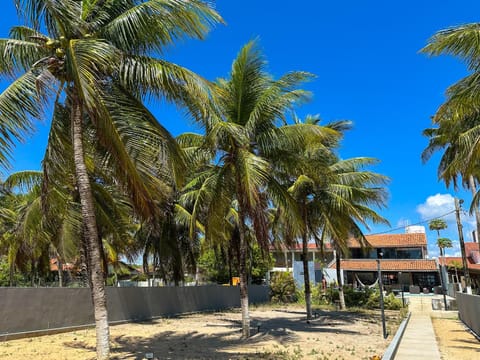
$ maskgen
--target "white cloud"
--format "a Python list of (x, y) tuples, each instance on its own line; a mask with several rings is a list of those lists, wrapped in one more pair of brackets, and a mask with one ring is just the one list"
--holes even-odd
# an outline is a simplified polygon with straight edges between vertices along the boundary
[[(441, 217), (448, 221), (455, 221), (455, 216), (453, 210), (455, 209), (454, 204), (454, 197), (449, 194), (435, 194), (437, 195), (430, 196), (426, 199), (425, 203), (418, 205), (416, 210), (421, 216), (422, 220), (429, 220), (437, 217)], [(443, 216), (449, 213), (452, 213), (447, 216)]]
[[(446, 256), (457, 256), (460, 252), (458, 237), (458, 231), (455, 213), (454, 197), (449, 194), (437, 194), (428, 197), (425, 202), (417, 206), (416, 210), (422, 220), (427, 231), (429, 258), (436, 257), (440, 254), (436, 244), (436, 240), (438, 236), (437, 232), (428, 230), (428, 222), (433, 219), (438, 218), (444, 219), (447, 223), (447, 229), (442, 230), (440, 236), (450, 238), (453, 243), (453, 247), (445, 250)], [(463, 234), (465, 242), (472, 242), (472, 232), (475, 228), (476, 223), (473, 217), (469, 216), (468, 211), (464, 210), (469, 208), (467, 204), (463, 204), (463, 211), (461, 211), (461, 219), (463, 226)]]
[[(456, 219), (455, 212), (454, 197), (450, 194), (437, 194), (428, 197), (425, 202), (417, 206), (416, 211), (420, 214), (422, 221), (428, 221), (435, 218), (441, 218), (447, 221), (448, 229), (443, 232), (443, 236), (449, 237), (453, 239), (458, 238)], [(472, 241), (472, 237), (471, 232), (475, 229), (476, 223), (475, 218), (469, 215), (468, 211), (463, 210), (461, 213), (461, 219), (463, 226), (463, 231), (465, 242)], [(464, 209), (469, 206), (463, 204)], [(428, 229), (428, 222), (425, 227)]]

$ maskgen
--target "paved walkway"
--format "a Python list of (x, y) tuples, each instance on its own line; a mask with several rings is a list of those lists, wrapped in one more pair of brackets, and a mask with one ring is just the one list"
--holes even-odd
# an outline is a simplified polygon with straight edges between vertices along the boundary
[(403, 335), (400, 345), (395, 356), (395, 360), (404, 360), (421, 359), (436, 360), (441, 358), (431, 320), (432, 306), (432, 296), (417, 296), (409, 298), (410, 302), (409, 309), (411, 313), (411, 317)]

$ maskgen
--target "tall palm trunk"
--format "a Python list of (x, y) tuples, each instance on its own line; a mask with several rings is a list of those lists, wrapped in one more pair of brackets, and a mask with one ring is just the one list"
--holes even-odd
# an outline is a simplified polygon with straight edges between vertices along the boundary
[(250, 329), (249, 306), (248, 292), (247, 273), (247, 266), (246, 262), (247, 258), (248, 245), (245, 238), (245, 222), (243, 211), (239, 208), (239, 236), (240, 240), (239, 253), (239, 266), (240, 288), (240, 295), (242, 318), (242, 337), (246, 338), (250, 337)]
[(232, 250), (230, 246), (227, 251), (228, 263), (229, 282), (229, 285), (232, 286), (233, 284), (233, 280), (232, 263)]
[(59, 257), (57, 257), (58, 275), (58, 285), (59, 287), (63, 287), (63, 264)]
[(342, 253), (340, 248), (338, 247), (337, 246), (336, 253), (336, 272), (338, 284), (339, 300), (340, 304), (340, 308), (341, 310), (345, 310), (346, 308), (344, 295), (343, 286), (343, 280), (341, 274), (341, 257)]
[(15, 264), (13, 263), (11, 263), (9, 267), (9, 285), (10, 287), (14, 287), (16, 285), (15, 282), (14, 278), (15, 268)]
[(303, 221), (305, 222), (304, 227), (302, 234), (302, 257), (304, 277), (304, 293), (306, 306), (306, 310), (307, 320), (312, 319), (311, 295), (311, 291), (309, 275), (308, 260), (308, 247), (307, 220), (307, 216), (306, 212), (307, 212), (306, 206), (307, 205), (303, 204), (303, 214), (304, 216)]
[(35, 285), (36, 266), (35, 261), (32, 257), (31, 262), (31, 287), (34, 287)]
[(103, 278), (102, 261), (99, 245), (94, 205), (92, 193), (84, 157), (83, 142), (81, 107), (78, 97), (73, 93), (72, 100), (71, 114), (73, 149), (77, 184), (81, 205), (83, 228), (85, 232), (87, 264), (90, 265), (89, 273), (91, 286), (91, 292), (96, 329), (96, 339), (97, 359), (102, 360), (109, 358), (109, 332), (106, 296)]
[(80, 280), (83, 287), (89, 287), (90, 285), (90, 280), (89, 271), (88, 260), (86, 254), (87, 250), (86, 249), (86, 245), (85, 236), (84, 232), (82, 232), (81, 239), (81, 243), (79, 248), (80, 252)]
[(57, 265), (58, 281), (58, 285), (59, 287), (63, 287), (63, 282), (64, 284), (63, 277), (63, 263), (61, 259), (60, 254), (57, 249), (54, 249), (56, 258), (57, 258)]

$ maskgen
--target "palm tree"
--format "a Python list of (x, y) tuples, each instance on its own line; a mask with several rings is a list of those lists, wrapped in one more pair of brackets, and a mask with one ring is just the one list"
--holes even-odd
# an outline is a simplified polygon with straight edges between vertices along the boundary
[[(2, 224), (3, 232), (3, 241), (7, 251), (7, 259), (10, 269), (10, 284), (12, 285), (12, 277), (15, 267), (19, 269), (23, 272), (30, 271), (30, 276), (31, 286), (35, 286), (40, 281), (41, 275), (46, 273), (46, 265), (49, 264), (48, 259), (49, 244), (51, 243), (51, 235), (47, 230), (45, 222), (42, 217), (41, 201), (39, 197), (40, 191), (39, 183), (37, 183), (39, 172), (22, 172), (10, 175), (2, 185), (4, 192), (7, 192), (8, 201), (4, 201), (4, 206), (0, 207), (0, 217)], [(25, 187), (25, 192), (20, 194), (16, 194), (11, 191), (13, 187)], [(34, 180), (28, 180), (22, 184), (18, 180), (23, 178), (29, 178)]]
[(319, 203), (318, 210), (320, 229), (320, 239), (330, 239), (336, 249), (336, 265), (341, 309), (345, 309), (345, 303), (343, 289), (343, 283), (340, 273), (341, 258), (349, 253), (348, 246), (348, 241), (352, 236), (358, 240), (362, 246), (368, 246), (368, 242), (365, 237), (362, 228), (369, 229), (369, 223), (377, 223), (390, 224), (387, 220), (376, 212), (373, 207), (382, 208), (386, 205), (387, 194), (384, 186), (388, 182), (388, 178), (380, 174), (363, 169), (378, 162), (375, 158), (352, 158), (344, 160), (337, 160), (332, 163), (329, 170), (332, 177), (319, 194), (318, 199)]
[[(283, 160), (281, 168), (285, 170), (282, 179), (295, 180), (289, 190), (297, 202), (302, 218), (299, 236), (302, 240), (306, 309), (307, 307), (307, 318), (311, 317), (310, 293), (307, 248), (309, 238), (314, 239), (318, 247), (323, 249), (325, 241), (332, 240), (336, 251), (336, 266), (341, 309), (345, 308), (340, 265), (342, 256), (348, 255), (348, 239), (353, 235), (359, 238), (361, 245), (367, 245), (363, 233), (358, 224), (362, 225), (368, 229), (368, 221), (388, 224), (388, 221), (375, 212), (370, 206), (383, 207), (387, 198), (384, 186), (388, 181), (387, 177), (373, 172), (364, 170), (364, 168), (377, 162), (374, 158), (354, 158), (341, 161), (334, 152), (343, 133), (351, 127), (351, 123), (347, 121), (340, 121), (327, 124), (325, 128), (330, 130), (330, 136), (321, 140), (309, 139), (305, 145), (303, 151), (297, 152), (298, 156), (287, 163)], [(307, 116), (305, 123), (318, 126), (320, 120), (318, 116)], [(300, 119), (295, 119), (296, 124), (300, 123)]]
[(440, 231), (446, 229), (448, 226), (445, 220), (441, 219), (434, 219), (429, 222), (429, 229), (433, 231), (437, 231), (437, 234), (439, 238), (440, 236)]
[[(188, 37), (202, 38), (212, 24), (222, 20), (215, 11), (202, 1), (149, 0), (141, 1), (119, 0), (109, 1), (87, 0), (81, 1), (15, 0), (17, 8), (30, 27), (22, 26), (11, 28), (11, 39), (0, 39), (0, 75), (21, 75), (0, 96), (0, 126), (4, 139), (0, 145), (0, 165), (7, 165), (9, 153), (16, 139), (22, 139), (32, 128), (32, 119), (39, 118), (47, 102), (54, 101), (54, 121), (66, 121), (70, 125), (76, 184), (80, 200), (86, 251), (89, 265), (97, 336), (97, 359), (109, 358), (109, 330), (100, 251), (92, 190), (84, 149), (84, 140), (88, 126), (94, 131), (95, 144), (107, 154), (106, 163), (112, 167), (118, 184), (126, 189), (137, 212), (145, 217), (152, 217), (156, 212), (156, 204), (163, 199), (165, 188), (156, 176), (160, 167), (169, 167), (178, 179), (181, 169), (181, 161), (171, 162), (172, 158), (179, 158), (174, 140), (143, 105), (141, 99), (146, 96), (164, 97), (190, 107), (194, 115), (199, 112), (197, 100), (205, 98), (206, 87), (203, 81), (187, 70), (171, 63), (148, 56), (153, 52), (161, 52), (164, 47), (179, 38)], [(167, 161), (152, 170), (151, 159), (160, 159), (159, 148), (168, 154)], [(47, 34), (40, 33), (40, 29), (45, 29)]]
[[(342, 132), (346, 130), (350, 127), (350, 122), (336, 122), (338, 123), (327, 124), (325, 128), (330, 130), (332, 134), (331, 138), (329, 142), (305, 142), (305, 149), (301, 152), (297, 153), (298, 156), (292, 164), (286, 164), (282, 161), (281, 171), (287, 170), (285, 174), (280, 175), (281, 178), (288, 179), (289, 183), (293, 182), (289, 188), (289, 192), (295, 200), (300, 213), (302, 226), (299, 234), (284, 234), (287, 244), (291, 239), (300, 238), (302, 245), (302, 256), (304, 280), (304, 292), (306, 307), (307, 320), (312, 318), (310, 277), (308, 265), (308, 243), (310, 239), (318, 239), (318, 232), (321, 226), (317, 222), (317, 209), (314, 207), (319, 205), (316, 199), (321, 188), (327, 184), (330, 178), (329, 170), (329, 166), (335, 156), (332, 151), (334, 147), (338, 145)], [(318, 115), (314, 116), (308, 115), (303, 123), (318, 126), (321, 131), (326, 129), (321, 129), (320, 125), (320, 118)], [(300, 119), (296, 118), (294, 120), (296, 124), (301, 124)], [(286, 224), (284, 219), (283, 225), (287, 225), (287, 229), (292, 228)]]
[[(440, 238), (440, 231), (447, 228), (447, 224), (445, 220), (441, 219), (434, 219), (429, 222), (429, 229), (433, 231), (433, 230), (437, 231), (437, 245), (440, 251), (440, 256), (444, 255), (443, 254), (444, 247), (451, 247), (451, 240), (444, 238)], [(444, 298), (444, 305), (447, 310), (447, 303), (445, 295), (445, 285), (446, 280), (444, 278), (444, 270), (443, 272), (444, 265), (440, 263), (440, 277), (442, 290)]]
[[(461, 281), (459, 279), (458, 273), (458, 269), (463, 269), (463, 263), (457, 260), (452, 260), (448, 266), (449, 269), (453, 269), (455, 272), (456, 283), (459, 284), (460, 288), (459, 290), (462, 291), (461, 285)], [(452, 277), (453, 279), (453, 276)]]
[(303, 185), (304, 189), (309, 185), (311, 189), (309, 196), (308, 213), (307, 221), (310, 238), (314, 239), (318, 247), (323, 249), (326, 242), (330, 242), (334, 247), (336, 254), (336, 267), (341, 309), (346, 308), (343, 293), (343, 283), (341, 277), (341, 257), (348, 255), (348, 240), (353, 236), (357, 238), (362, 246), (369, 246), (359, 225), (368, 228), (368, 222), (389, 224), (387, 220), (380, 216), (370, 206), (383, 207), (387, 198), (384, 186), (389, 179), (385, 176), (368, 171), (362, 169), (377, 162), (373, 158), (355, 158), (344, 160), (340, 160), (331, 153), (322, 161), (327, 162), (321, 167), (321, 162), (313, 161), (314, 169), (309, 178), (302, 174), (292, 188), (302, 188), (298, 185)]
[[(306, 99), (308, 93), (297, 88), (298, 84), (310, 78), (310, 74), (299, 72), (288, 73), (277, 80), (272, 79), (265, 71), (265, 63), (253, 40), (243, 47), (233, 63), (230, 78), (217, 80), (212, 107), (217, 111), (204, 120), (205, 134), (203, 149), (209, 149), (212, 155), (212, 164), (198, 172), (196, 178), (190, 181), (189, 187), (197, 189), (192, 212), (192, 228), (200, 213), (205, 213), (205, 235), (207, 239), (212, 238), (212, 234), (222, 234), (229, 213), (235, 219), (230, 223), (238, 225), (240, 291), (242, 314), (242, 335), (247, 338), (250, 333), (247, 280), (247, 251), (250, 241), (257, 241), (262, 249), (267, 253), (269, 245), (269, 234), (267, 210), (270, 200), (291, 209), (291, 217), (295, 211), (295, 203), (273, 175), (273, 159), (278, 159), (281, 152), (286, 158), (300, 149), (295, 147), (307, 136), (325, 137), (325, 133), (309, 125), (276, 126), (285, 122), (285, 113), (297, 103)], [(253, 233), (249, 236), (248, 225), (252, 225)]]
[(437, 241), (437, 245), (439, 248), (440, 252), (440, 256), (445, 256), (445, 248), (452, 248), (452, 242), (450, 239), (446, 238), (438, 238)]
[(439, 167), (439, 177), (444, 180), (447, 185), (452, 181), (456, 187), (458, 176), (461, 176), (463, 185), (471, 190), (474, 197), (470, 209), (470, 213), (475, 213), (477, 226), (477, 237), (480, 232), (480, 213), (479, 209), (480, 197), (477, 191), (479, 176), (478, 156), (480, 149), (480, 115), (479, 111), (480, 99), (478, 95), (480, 57), (477, 48), (477, 39), (480, 33), (480, 23), (472, 23), (450, 28), (440, 31), (430, 38), (428, 43), (421, 51), (427, 54), (435, 56), (442, 55), (453, 55), (464, 61), (471, 73), (447, 89), (447, 99), (439, 108), (433, 118), (433, 122), (437, 127), (425, 130), (424, 134), (430, 138), (429, 144), (422, 154), (422, 160), (427, 161), (433, 153), (440, 150), (444, 150)]

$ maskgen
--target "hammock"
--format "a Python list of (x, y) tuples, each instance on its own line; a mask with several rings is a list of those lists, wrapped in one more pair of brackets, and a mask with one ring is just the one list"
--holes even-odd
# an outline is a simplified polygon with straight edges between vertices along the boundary
[(366, 285), (362, 283), (358, 277), (357, 273), (356, 275), (355, 273), (355, 277), (358, 282), (362, 288), (366, 288), (368, 287), (370, 289), (374, 288), (377, 284), (379, 279), (378, 276), (374, 283), (370, 285)]

